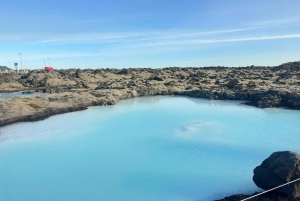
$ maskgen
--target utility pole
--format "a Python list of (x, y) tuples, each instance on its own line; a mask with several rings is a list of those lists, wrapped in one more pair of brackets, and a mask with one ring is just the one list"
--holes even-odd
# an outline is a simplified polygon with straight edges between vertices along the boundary
[(21, 72), (22, 70), (22, 60), (21, 53), (17, 53), (20, 54), (21, 67)]
[(49, 68), (50, 66), (50, 58), (47, 58), (49, 62)]
[(44, 67), (46, 67), (45, 58), (44, 60)]

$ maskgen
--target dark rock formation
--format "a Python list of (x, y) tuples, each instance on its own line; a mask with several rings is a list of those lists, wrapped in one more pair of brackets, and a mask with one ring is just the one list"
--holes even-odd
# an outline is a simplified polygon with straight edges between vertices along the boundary
[(122, 75), (129, 74), (131, 73), (131, 70), (129, 69), (121, 69), (120, 71), (115, 74), (119, 74)]
[(247, 87), (251, 88), (255, 88), (256, 87), (256, 83), (253, 81), (249, 81), (249, 84), (248, 82)]
[(80, 78), (82, 71), (83, 70), (77, 69), (75, 73), (75, 76), (78, 78)]
[(152, 78), (154, 79), (153, 80), (159, 81), (163, 81), (163, 78), (156, 76)]
[(300, 61), (295, 61), (297, 62), (290, 62), (284, 63), (276, 67), (274, 67), (274, 71), (277, 70), (284, 70), (282, 69), (289, 71), (300, 71)]
[[(262, 164), (254, 169), (254, 173), (253, 180), (257, 186), (263, 189), (268, 190), (270, 189), (286, 183), (294, 180), (300, 178), (300, 155), (294, 152), (286, 151), (281, 152), (275, 152), (268, 158), (262, 162)], [(300, 197), (300, 182), (297, 181), (291, 184), (282, 187), (275, 190), (275, 191), (289, 195), (293, 197)]]
[(35, 71), (29, 71), (26, 75), (22, 75), (21, 78), (22, 79), (26, 79)]
[(257, 107), (264, 108), (266, 108), (277, 107), (281, 105), (281, 101), (282, 101), (281, 97), (277, 95), (271, 95), (267, 94), (269, 95), (264, 96), (260, 99), (257, 102)]
[(84, 82), (82, 82), (82, 86), (85, 88), (89, 88), (88, 84)]
[(226, 85), (228, 88), (233, 88), (238, 84), (238, 80), (237, 79), (233, 79), (229, 81)]

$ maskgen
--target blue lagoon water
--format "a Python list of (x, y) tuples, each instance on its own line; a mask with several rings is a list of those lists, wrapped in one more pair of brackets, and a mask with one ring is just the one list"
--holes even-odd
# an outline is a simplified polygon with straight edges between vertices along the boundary
[(216, 101), (174, 96), (159, 96), (122, 100), (116, 106), (91, 107), (87, 110), (54, 116), (42, 121), (30, 123), (21, 123), (0, 128), (0, 200), (7, 201), (93, 201), (97, 200), (106, 201), (208, 201), (232, 194), (241, 193), (252, 193), (259, 190), (252, 181), (253, 169), (274, 151), (288, 150), (300, 152), (300, 112), (282, 109), (261, 109), (249, 106), (241, 105), (239, 101)]

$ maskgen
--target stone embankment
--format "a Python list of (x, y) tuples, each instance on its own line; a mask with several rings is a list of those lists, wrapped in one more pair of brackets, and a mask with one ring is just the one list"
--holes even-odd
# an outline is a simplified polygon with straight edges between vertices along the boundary
[(38, 70), (32, 71), (26, 74), (0, 74), (0, 92), (15, 91), (26, 91), (34, 89), (46, 92), (46, 94), (35, 95), (30, 98), (13, 98), (0, 100), (0, 126), (8, 125), (15, 122), (39, 120), (57, 114), (84, 109), (89, 106), (98, 105), (109, 105), (114, 104), (121, 99), (140, 96), (155, 95), (184, 95), (193, 97), (206, 98), (214, 100), (249, 100), (247, 104), (256, 106), (261, 108), (276, 107), (287, 107), (293, 109), (300, 109), (300, 62), (293, 62), (274, 67), (258, 67), (254, 66), (238, 68), (217, 67), (195, 68), (182, 68), (176, 67), (160, 69), (141, 68), (127, 69), (98, 69), (94, 70), (90, 69), (82, 70), (78, 69), (58, 70), (51, 72), (47, 72), (43, 70)]

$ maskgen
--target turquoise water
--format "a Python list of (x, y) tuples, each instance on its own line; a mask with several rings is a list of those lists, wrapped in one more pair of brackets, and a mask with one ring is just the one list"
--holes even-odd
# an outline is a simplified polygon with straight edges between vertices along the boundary
[(18, 97), (20, 96), (25, 97), (29, 97), (35, 94), (36, 94), (38, 93), (28, 94), (23, 94), (20, 92), (13, 92), (9, 93), (0, 93), (0, 99), (9, 98)]
[(93, 201), (97, 200), (110, 201), (208, 201), (232, 194), (239, 193), (252, 193), (259, 190), (252, 181), (252, 170), (274, 151), (287, 150), (295, 151), (300, 153), (300, 112), (296, 111), (280, 109), (261, 109), (249, 106), (241, 105), (239, 101), (216, 101), (174, 96), (157, 96), (123, 100), (114, 106), (92, 107), (87, 110), (54, 116), (42, 121), (30, 123), (21, 123), (0, 128), (0, 201)]

